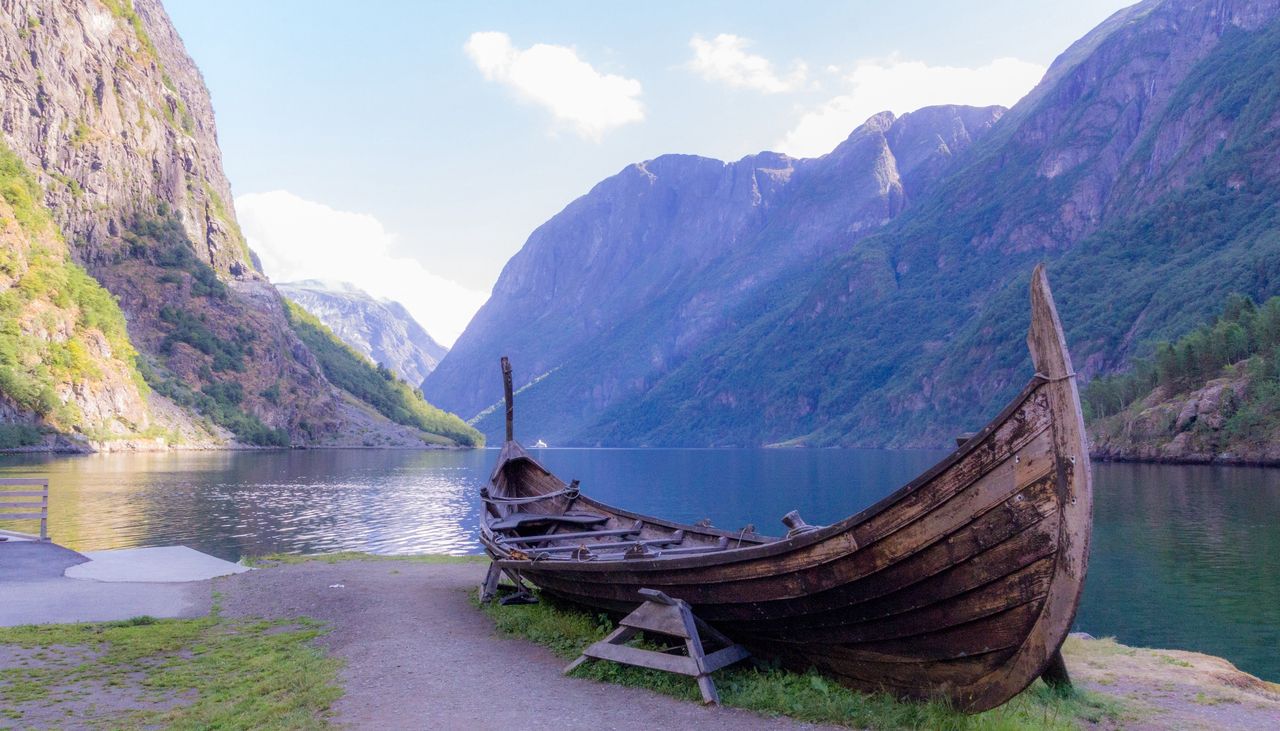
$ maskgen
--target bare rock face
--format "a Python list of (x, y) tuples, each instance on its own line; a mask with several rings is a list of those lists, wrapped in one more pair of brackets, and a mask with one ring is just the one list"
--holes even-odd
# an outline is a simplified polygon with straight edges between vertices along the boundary
[(640, 395), (704, 343), (739, 325), (734, 310), (789, 272), (815, 266), (893, 220), (947, 168), (955, 156), (992, 128), (1004, 109), (948, 106), (925, 109), (899, 118), (888, 112), (871, 117), (830, 154), (814, 159), (797, 159), (767, 151), (732, 163), (686, 155), (668, 155), (633, 165), (604, 181), (536, 230), (504, 269), (489, 300), (423, 387), (429, 399), (463, 415), (474, 415), (501, 398), (495, 363), (501, 354), (511, 355), (521, 387), (537, 379), (539, 386), (522, 397), (521, 419), (537, 424), (541, 434), (560, 441), (607, 408)]
[[(352, 410), (347, 399), (324, 378), (316, 361), (289, 326), (279, 294), (257, 270), (236, 221), (230, 187), (222, 168), (212, 106), (201, 77), (158, 0), (0, 0), (0, 128), (5, 142), (37, 176), (45, 191), (43, 201), (64, 233), (72, 256), (117, 297), (128, 321), (128, 337), (142, 354), (163, 429), (189, 436), (200, 430), (174, 416), (183, 410), (234, 428), (239, 440), (262, 444), (342, 444)], [(93, 420), (145, 424), (145, 404), (132, 393), (70, 383), (62, 396), (80, 402)], [(380, 416), (361, 414), (358, 418), (392, 434), (403, 430)], [(182, 409), (162, 400), (170, 395)]]
[(221, 273), (257, 277), (235, 220), (230, 187), (223, 172), (211, 104), (202, 79), (157, 0), (63, 1), (57, 0), (9, 1), (0, 22), (0, 57), (6, 80), (0, 87), (0, 112), (5, 140), (43, 178), (48, 202), (67, 238), (92, 268), (138, 211), (153, 212), (155, 201), (164, 201), (177, 214), (201, 258)]
[(375, 362), (384, 365), (408, 384), (421, 384), (448, 350), (437, 343), (399, 302), (377, 299), (350, 284), (307, 280), (276, 285), (280, 292), (318, 318), (346, 343)]

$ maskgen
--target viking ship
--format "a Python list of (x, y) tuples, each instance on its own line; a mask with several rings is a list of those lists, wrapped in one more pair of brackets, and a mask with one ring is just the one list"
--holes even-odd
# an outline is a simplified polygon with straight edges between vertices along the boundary
[(697, 617), (759, 656), (802, 671), (812, 668), (852, 688), (916, 699), (944, 699), (963, 711), (976, 712), (1003, 704), (1039, 678), (1066, 678), (1059, 652), (1072, 624), (1085, 578), (1092, 512), (1091, 472), (1075, 375), (1043, 266), (1038, 266), (1031, 280), (1031, 324), (1027, 340), (1035, 372), (1021, 392), (990, 422), (932, 468), (867, 509), (830, 526), (807, 525), (794, 511), (782, 519), (789, 531), (782, 537), (663, 520), (600, 503), (545, 469), (513, 438), (510, 365), (503, 359), (508, 435), (483, 496), (482, 542), (493, 561), (487, 589), (493, 590), (500, 572), (533, 584), (546, 595), (619, 615), (640, 605), (639, 588), (656, 590), (688, 603)]

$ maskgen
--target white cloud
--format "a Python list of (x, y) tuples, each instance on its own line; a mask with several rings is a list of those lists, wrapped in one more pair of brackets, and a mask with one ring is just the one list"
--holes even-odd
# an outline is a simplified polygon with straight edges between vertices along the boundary
[(784, 77), (777, 74), (771, 62), (762, 56), (748, 53), (745, 49), (752, 43), (747, 39), (731, 34), (719, 34), (709, 41), (696, 35), (688, 42), (694, 53), (693, 59), (688, 63), (688, 67), (707, 81), (724, 83), (732, 87), (745, 88), (767, 93), (778, 93), (796, 90), (802, 86), (807, 75), (807, 66), (802, 62), (796, 62), (788, 75)]
[(780, 150), (793, 156), (808, 157), (827, 153), (847, 137), (852, 130), (874, 114), (887, 110), (900, 114), (926, 106), (943, 104), (994, 105), (1012, 106), (1040, 80), (1046, 70), (1043, 66), (1013, 58), (1000, 58), (978, 68), (930, 66), (922, 62), (891, 59), (859, 61), (844, 78), (849, 90), (804, 113), (798, 122), (777, 145)]
[(240, 195), (235, 201), (239, 221), (251, 247), (259, 256), (266, 274), (274, 281), (283, 282), (310, 279), (350, 282), (376, 297), (389, 298), (401, 302), (436, 340), (450, 346), (488, 296), (431, 273), (417, 260), (392, 253), (396, 238), (372, 215), (337, 210), (321, 203), (310, 201), (286, 191)]
[(501, 32), (476, 32), (469, 37), (463, 49), (486, 78), (512, 88), (523, 98), (548, 109), (557, 120), (567, 124), (582, 137), (596, 141), (607, 131), (626, 124), (643, 120), (645, 111), (639, 100), (643, 89), (639, 81), (612, 74), (603, 74), (581, 59), (572, 48), (539, 43), (522, 50), (514, 47), (509, 36)]

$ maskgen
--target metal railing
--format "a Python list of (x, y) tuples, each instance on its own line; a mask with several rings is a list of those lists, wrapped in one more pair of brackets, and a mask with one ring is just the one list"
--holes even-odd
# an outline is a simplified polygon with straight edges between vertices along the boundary
[[(9, 521), (39, 521), (40, 527), (38, 535), (0, 529), (0, 535), (37, 539), (43, 541), (48, 541), (48, 506), (49, 482), (47, 478), (0, 478), (0, 522)], [(5, 488), (20, 487), (40, 488), (29, 490), (14, 490)]]

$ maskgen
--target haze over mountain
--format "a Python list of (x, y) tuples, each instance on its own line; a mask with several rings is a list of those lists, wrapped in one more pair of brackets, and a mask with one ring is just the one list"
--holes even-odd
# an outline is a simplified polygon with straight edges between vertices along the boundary
[(435, 341), (399, 302), (377, 299), (350, 283), (305, 280), (290, 283), (279, 283), (275, 286), (280, 292), (318, 318), (346, 343), (375, 362), (384, 365), (406, 382), (414, 385), (421, 384), (447, 352), (446, 348)]
[[(1280, 153), (1273, 140), (1280, 123), (1280, 10), (1277, 2), (1150, 0), (1119, 12), (1062, 53), (1036, 88), (1007, 113), (930, 109), (893, 121), (874, 117), (831, 155), (806, 162), (765, 153), (732, 165), (668, 156), (629, 169), (601, 184), (536, 231), (503, 272), (494, 294), (425, 385), (428, 396), (469, 416), (497, 399), (496, 356), (510, 353), (522, 386), (517, 420), (558, 443), (685, 445), (944, 445), (957, 433), (978, 427), (1032, 374), (1024, 345), (1027, 276), (1036, 261), (1047, 261), (1077, 368), (1084, 378), (1119, 368), (1156, 338), (1178, 335), (1203, 320), (1234, 290), (1260, 301), (1280, 289)], [(921, 158), (906, 154), (893, 142), (897, 126), (922, 132)], [(491, 433), (499, 426), (490, 415), (478, 424)]]

